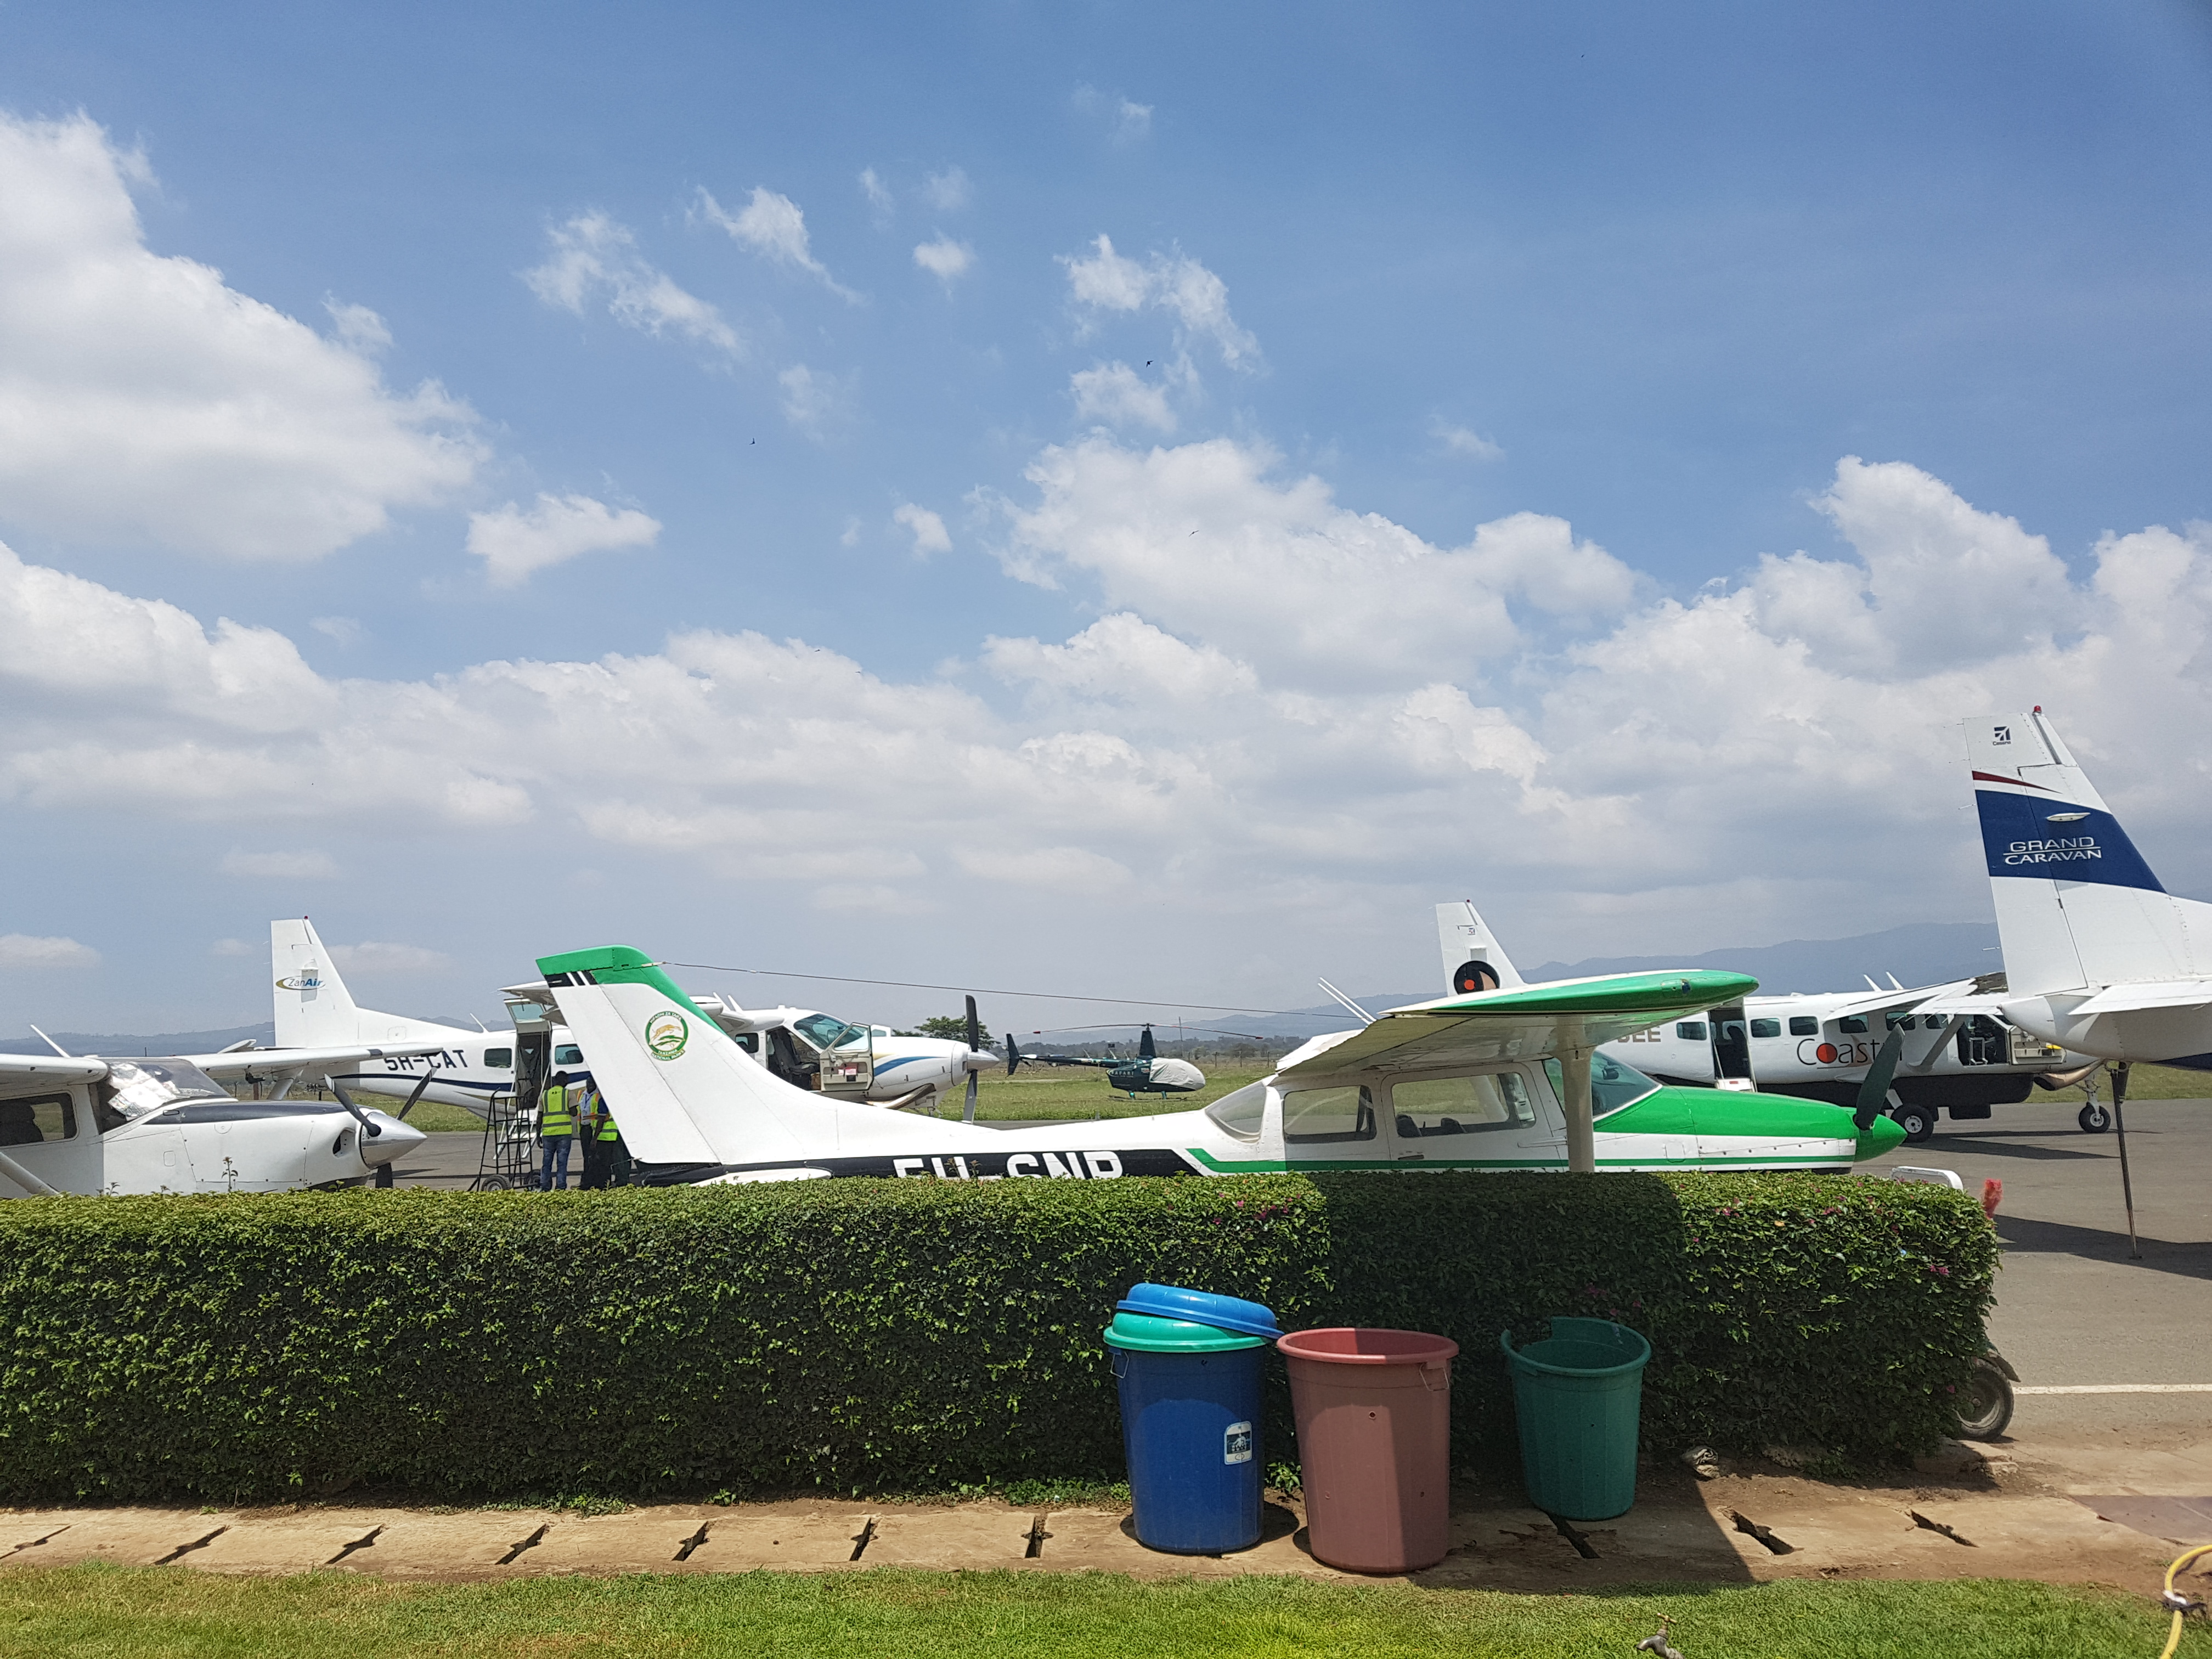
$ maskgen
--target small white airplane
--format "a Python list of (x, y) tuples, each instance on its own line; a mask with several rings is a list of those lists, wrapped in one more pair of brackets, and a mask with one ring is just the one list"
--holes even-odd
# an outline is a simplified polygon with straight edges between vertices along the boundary
[[(1605, 1047), (1604, 1053), (1666, 1083), (1790, 1095), (1853, 1107), (1889, 1033), (1903, 1034), (1887, 1108), (1913, 1144), (1933, 1136), (1941, 1110), (1957, 1119), (1986, 1119), (1994, 1106), (2024, 1101), (2039, 1081), (2051, 1088), (2079, 1080), (2095, 1059), (2054, 1046), (2007, 1023), (1995, 1003), (1962, 1012), (1933, 1012), (1974, 996), (1984, 982), (1970, 980), (1910, 990), (1893, 980), (1891, 988), (1854, 992), (1743, 998), (1634, 1033)], [(1522, 977), (1470, 901), (1437, 904), (1437, 920), (1446, 981), (1453, 989), (1522, 983)]]
[[(341, 1100), (331, 1103), (285, 1097), (300, 1078), (338, 1071), (377, 1051), (352, 1046), (259, 1049), (245, 1045), (213, 1054), (156, 1057), (0, 1055), (0, 1197), (286, 1190), (388, 1179), (392, 1163), (424, 1140), (422, 1133), (387, 1114)], [(216, 1079), (246, 1077), (278, 1082), (276, 1098), (237, 1100)]]
[[(412, 1094), (484, 1115), (495, 1097), (513, 1098), (520, 1087), (526, 1105), (555, 1070), (590, 1071), (583, 1049), (565, 1028), (518, 1032), (476, 1030), (359, 1007), (310, 921), (301, 917), (271, 921), (276, 1037), (279, 1043), (374, 1043), (384, 1045), (379, 1056), (337, 1079), (349, 1088), (386, 1094)], [(932, 1111), (976, 1073), (997, 1063), (991, 1052), (952, 1041), (896, 1036), (888, 1026), (856, 1026), (816, 1010), (787, 1007), (748, 1011), (729, 998), (703, 994), (696, 1000), (744, 1050), (781, 1078), (823, 1092), (878, 1106)], [(509, 1013), (531, 1028), (529, 986), (509, 990)]]
[(763, 1182), (836, 1176), (1083, 1179), (1310, 1170), (1843, 1169), (1899, 1143), (1899, 1127), (1863, 1103), (1858, 1112), (1792, 1097), (1666, 1087), (1592, 1051), (1629, 1032), (1740, 996), (1756, 986), (1744, 975), (1707, 972), (1624, 975), (1452, 997), (1385, 1012), (1360, 1029), (1316, 1037), (1285, 1059), (1273, 1074), (1196, 1110), (1006, 1131), (872, 1109), (796, 1088), (758, 1065), (646, 955), (622, 946), (541, 957), (544, 998), (592, 1057), (592, 1072), (622, 1123), (644, 1185)]
[(2212, 907), (2167, 893), (2039, 707), (2027, 714), (1977, 719), (1966, 723), (1969, 767), (2008, 978), (2006, 991), (1990, 999), (2010, 1022), (2038, 1037), (2100, 1059), (2212, 1068)]

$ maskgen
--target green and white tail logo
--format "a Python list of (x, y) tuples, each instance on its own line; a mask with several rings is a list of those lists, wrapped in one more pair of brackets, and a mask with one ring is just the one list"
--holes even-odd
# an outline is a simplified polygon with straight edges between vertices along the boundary
[(665, 1061), (682, 1056), (688, 1042), (689, 1031), (688, 1023), (682, 1016), (672, 1011), (664, 1010), (653, 1015), (642, 1029), (645, 1045), (656, 1058)]

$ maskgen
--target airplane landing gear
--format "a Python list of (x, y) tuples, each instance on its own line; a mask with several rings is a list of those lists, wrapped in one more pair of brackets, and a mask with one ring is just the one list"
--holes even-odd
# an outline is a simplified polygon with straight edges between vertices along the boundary
[(2110, 1109), (2101, 1103), (2093, 1100), (2083, 1106), (2077, 1116), (2077, 1123), (2083, 1132), (2095, 1133), (2106, 1132), (2112, 1127), (2112, 1117)]
[(1904, 1129), (1905, 1143), (1917, 1145), (1929, 1140), (1936, 1131), (1937, 1115), (1936, 1108), (1908, 1103), (1893, 1108), (1889, 1115)]

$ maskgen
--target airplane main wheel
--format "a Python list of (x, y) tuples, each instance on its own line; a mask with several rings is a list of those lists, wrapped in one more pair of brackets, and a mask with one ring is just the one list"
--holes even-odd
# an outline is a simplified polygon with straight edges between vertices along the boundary
[(1919, 1145), (1930, 1139), (1936, 1129), (1936, 1109), (1914, 1104), (1899, 1106), (1890, 1115), (1904, 1131), (1906, 1144)]
[(2112, 1115), (2108, 1108), (2100, 1103), (2093, 1101), (2084, 1105), (2077, 1116), (2077, 1123), (2083, 1132), (2094, 1133), (2106, 1132), (2112, 1126)]

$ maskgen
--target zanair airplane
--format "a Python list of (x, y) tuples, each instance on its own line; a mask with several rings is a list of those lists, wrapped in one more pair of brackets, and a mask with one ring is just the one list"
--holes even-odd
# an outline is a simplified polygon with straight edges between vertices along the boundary
[[(484, 1114), (492, 1098), (520, 1097), (526, 1107), (554, 1070), (591, 1071), (583, 1049), (564, 1027), (527, 1033), (477, 1030), (358, 1007), (309, 921), (302, 918), (271, 921), (276, 1036), (278, 1042), (382, 1044), (369, 1060), (337, 1080), (365, 1091), (414, 1096)], [(787, 1007), (747, 1011), (730, 999), (703, 994), (696, 1000), (744, 1052), (786, 1081), (871, 1105), (933, 1110), (941, 1098), (961, 1090), (973, 1073), (997, 1063), (995, 1056), (957, 1042), (895, 1036), (888, 1027), (854, 1025), (816, 1010)]]
[[(388, 1179), (392, 1162), (424, 1140), (423, 1133), (382, 1112), (362, 1108), (345, 1098), (331, 1103), (285, 1097), (298, 1079), (340, 1071), (381, 1051), (349, 1045), (257, 1049), (249, 1043), (210, 1055), (118, 1058), (69, 1055), (57, 1046), (55, 1056), (0, 1055), (0, 1197), (286, 1190)], [(235, 1099), (216, 1079), (241, 1078), (278, 1084), (275, 1098)]]
[(2212, 1070), (2212, 906), (2167, 893), (2039, 707), (2023, 716), (1980, 718), (1966, 725), (1971, 777), (2008, 978), (2003, 994), (1985, 999), (2025, 1031), (2083, 1054), (2116, 1061), (2152, 1061)]
[(1083, 1178), (1316, 1170), (1842, 1169), (1899, 1144), (1899, 1127), (1878, 1114), (1880, 1094), (1857, 1111), (1791, 1097), (1665, 1086), (1594, 1051), (1628, 1033), (1744, 995), (1756, 982), (1740, 975), (1700, 971), (1616, 975), (1455, 996), (1384, 1012), (1361, 1029), (1316, 1037), (1285, 1059), (1273, 1073), (1200, 1109), (1146, 1117), (1073, 1122), (1007, 1131), (871, 1109), (793, 1087), (759, 1066), (647, 956), (623, 946), (541, 957), (544, 987), (519, 988), (552, 1005), (588, 1054), (647, 1184), (763, 1182), (846, 1176), (953, 1179)]

